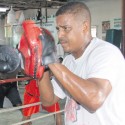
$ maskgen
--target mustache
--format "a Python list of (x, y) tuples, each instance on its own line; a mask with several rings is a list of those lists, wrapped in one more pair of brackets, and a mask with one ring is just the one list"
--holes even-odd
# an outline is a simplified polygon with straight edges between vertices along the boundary
[(60, 38), (59, 41), (59, 43), (63, 42), (67, 42), (67, 39), (65, 38)]

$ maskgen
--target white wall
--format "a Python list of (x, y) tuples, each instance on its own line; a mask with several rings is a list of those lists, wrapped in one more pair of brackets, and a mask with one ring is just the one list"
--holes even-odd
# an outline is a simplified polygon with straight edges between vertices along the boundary
[(116, 18), (121, 18), (122, 14), (122, 0), (108, 0), (110, 1), (102, 0), (104, 1), (99, 1), (87, 2), (87, 4), (90, 9), (91, 14), (92, 18), (92, 25), (97, 25), (98, 28), (97, 35), (99, 38), (102, 38), (102, 21), (111, 21), (111, 28), (113, 28), (113, 22), (114, 24), (113, 20)]
[[(97, 35), (99, 38), (102, 38), (102, 21), (111, 21), (111, 28), (113, 28), (113, 20), (116, 18), (121, 18), (122, 12), (121, 13), (122, 9), (122, 0), (103, 0), (99, 1), (101, 0), (94, 1), (94, 0), (90, 2), (86, 2), (86, 3), (90, 9), (92, 17), (92, 25), (97, 25), (98, 28)], [(37, 10), (26, 10), (28, 11), (24, 11), (25, 18), (32, 18), (36, 16), (37, 14)], [(4, 42), (4, 30), (3, 28), (4, 24), (3, 20), (0, 20), (0, 39), (2, 39)], [(48, 9), (48, 15), (52, 15), (55, 14), (56, 10), (57, 9)], [(43, 15), (45, 15), (45, 9), (42, 9)], [(1, 40), (0, 40), (0, 44), (4, 44)]]

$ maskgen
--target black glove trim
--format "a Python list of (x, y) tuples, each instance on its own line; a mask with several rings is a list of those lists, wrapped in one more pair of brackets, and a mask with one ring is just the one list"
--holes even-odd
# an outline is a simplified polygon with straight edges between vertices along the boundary
[(45, 66), (44, 72), (50, 71), (49, 67), (46, 65)]

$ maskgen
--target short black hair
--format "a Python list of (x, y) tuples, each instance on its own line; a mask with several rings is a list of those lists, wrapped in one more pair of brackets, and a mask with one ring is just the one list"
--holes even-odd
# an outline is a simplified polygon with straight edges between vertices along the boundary
[(69, 2), (59, 8), (57, 12), (56, 11), (56, 16), (62, 15), (65, 14), (75, 14), (73, 15), (80, 13), (81, 12), (82, 14), (83, 10), (89, 13), (89, 17), (90, 16), (90, 12), (88, 7), (86, 6), (87, 5), (82, 2)]

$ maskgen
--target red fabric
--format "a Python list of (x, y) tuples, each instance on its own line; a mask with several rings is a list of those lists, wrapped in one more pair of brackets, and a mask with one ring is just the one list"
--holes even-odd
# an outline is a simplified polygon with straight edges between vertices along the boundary
[(41, 61), (42, 53), (42, 42), (39, 38), (39, 37), (41, 33), (41, 29), (36, 25), (34, 21), (31, 20), (27, 20), (22, 23), (22, 24), (24, 31), (24, 32), (21, 38), (18, 49), (20, 49), (18, 50), (22, 53), (24, 60), (24, 70), (26, 74), (35, 78), (41, 78), (43, 74), (44, 70), (44, 66), (41, 66), (42, 62), (41, 63), (42, 59)]
[[(24, 96), (24, 100), (23, 104), (25, 105), (34, 103), (39, 102), (40, 102), (40, 95), (38, 87), (37, 82), (36, 80), (32, 80), (29, 82), (30, 83), (26, 85), (25, 88)], [(36, 105), (36, 106), (29, 107), (27, 108), (23, 108), (22, 112), (23, 110), (23, 115), (26, 116), (30, 116), (35, 113), (38, 113), (40, 110), (40, 105)], [(49, 112), (53, 112), (61, 110), (60, 109), (60, 107), (58, 103), (55, 104), (51, 106), (47, 107), (46, 107), (42, 105), (42, 108), (47, 111)]]
[(43, 109), (49, 112), (53, 112), (60, 111), (60, 107), (58, 101), (57, 103), (51, 106), (47, 107), (42, 105), (42, 109)]
[[(35, 103), (40, 102), (40, 97), (39, 99), (40, 96), (39, 91), (36, 80), (32, 80), (29, 82), (30, 83), (26, 85), (25, 88), (24, 96), (24, 100), (23, 104), (25, 105)], [(29, 107), (27, 108), (23, 108), (23, 115), (26, 116), (30, 116), (35, 113), (38, 113), (40, 110), (40, 105), (36, 105), (36, 106)]]

